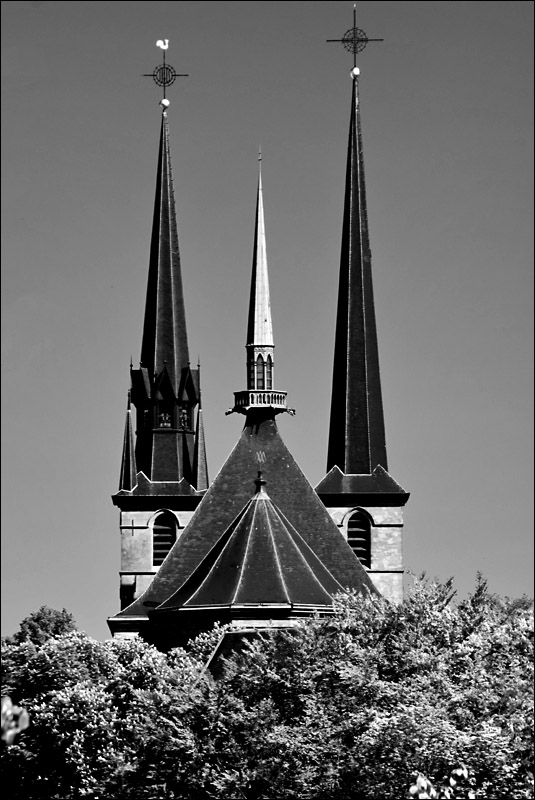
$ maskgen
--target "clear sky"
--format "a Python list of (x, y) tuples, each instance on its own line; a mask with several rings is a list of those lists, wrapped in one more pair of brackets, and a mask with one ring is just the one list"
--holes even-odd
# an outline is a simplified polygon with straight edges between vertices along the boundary
[[(262, 145), (267, 244), (276, 353), (275, 379), (298, 415), (279, 419), (282, 436), (313, 486), (325, 473), (352, 59), (339, 44), (325, 44), (352, 26), (352, 2), (2, 2), (3, 476), (2, 631), (11, 634), (23, 617), (43, 604), (72, 611), (80, 627), (99, 639), (109, 636), (105, 618), (118, 611), (119, 515), (109, 496), (117, 490), (131, 355), (139, 361), (160, 122), (159, 91), (146, 76), (162, 59), (155, 40), (168, 37), (167, 62), (188, 75), (171, 87), (170, 128), (190, 353), (201, 358), (203, 398), (210, 475), (213, 479), (239, 436), (243, 419), (223, 414), (245, 383), (245, 338), (254, 220), (258, 146)], [(532, 348), (533, 3), (529, 2), (380, 2), (359, 2), (357, 23), (370, 37), (385, 37), (358, 57), (375, 295), (390, 473), (412, 495), (406, 508), (405, 562), (408, 568), (444, 579), (454, 575), (460, 596), (471, 590), (478, 569), (488, 577), (491, 590), (511, 596), (533, 593)]]

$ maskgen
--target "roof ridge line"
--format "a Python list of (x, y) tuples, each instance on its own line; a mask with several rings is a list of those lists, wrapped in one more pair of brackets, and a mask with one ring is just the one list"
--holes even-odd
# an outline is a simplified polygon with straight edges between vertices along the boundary
[[(253, 514), (250, 526), (247, 532), (247, 542), (241, 565), (240, 566), (240, 573), (234, 594), (230, 603), (232, 606), (236, 601), (237, 596), (242, 584), (244, 573), (244, 566), (247, 560), (247, 556), (250, 546), (252, 525), (254, 525), (257, 508), (257, 505), (253, 496), (243, 509), (243, 515), (240, 520), (240, 523), (245, 516), (246, 511), (247, 511), (251, 505), (253, 508)], [(237, 531), (239, 523), (235, 526), (231, 535), (228, 540), (227, 545), (229, 544), (235, 532)]]
[[(290, 594), (284, 578), (284, 574), (282, 568), (276, 545), (269, 514), (266, 511), (266, 518), (268, 525), (271, 543), (273, 550), (282, 586), (288, 603), (292, 605)], [(277, 513), (277, 508), (268, 496), (267, 500), (270, 504), (273, 510)]]

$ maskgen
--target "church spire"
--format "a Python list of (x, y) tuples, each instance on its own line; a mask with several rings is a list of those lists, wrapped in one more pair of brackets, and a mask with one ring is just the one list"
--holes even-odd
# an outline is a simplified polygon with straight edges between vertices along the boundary
[(169, 40), (159, 40), (156, 45), (164, 51), (163, 63), (153, 71), (152, 76), (158, 86), (163, 87), (162, 114), (147, 288), (140, 364), (139, 369), (131, 370), (132, 386), (132, 400), (137, 412), (136, 460), (138, 469), (153, 483), (179, 483), (179, 493), (194, 493), (193, 463), (195, 444), (195, 409), (198, 403), (200, 389), (197, 370), (192, 370), (190, 366), (181, 270), (170, 148), (168, 114), (170, 102), (166, 96), (166, 88), (172, 84), (178, 73), (164, 61)]
[(189, 358), (175, 205), (172, 175), (167, 112), (164, 107), (162, 117), (149, 267), (141, 357), (141, 363), (146, 368), (151, 379), (166, 368), (176, 397), (178, 393), (182, 370), (188, 366)]
[(247, 362), (247, 391), (235, 392), (235, 405), (228, 413), (235, 411), (246, 414), (251, 409), (267, 409), (276, 414), (286, 410), (286, 392), (274, 391), (274, 346), (270, 301), (262, 184), (261, 166), (262, 156), (259, 152), (259, 168), (253, 249), (253, 257), (246, 344)]
[[(266, 244), (261, 168), (261, 153), (259, 153), (259, 168), (253, 254), (253, 261), (247, 333), (247, 348), (263, 347), (270, 348), (274, 347), (271, 315)], [(254, 388), (252, 385), (247, 388)]]
[(370, 247), (368, 227), (359, 99), (358, 67), (352, 70), (352, 95), (347, 160), (336, 329), (327, 471), (336, 465), (345, 474), (371, 474), (378, 464), (387, 470), (387, 459), (372, 280)]

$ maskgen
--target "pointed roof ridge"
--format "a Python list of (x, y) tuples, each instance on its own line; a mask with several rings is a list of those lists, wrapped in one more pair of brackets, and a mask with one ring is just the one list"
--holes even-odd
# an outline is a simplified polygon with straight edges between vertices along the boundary
[(358, 68), (352, 71), (352, 94), (347, 159), (336, 328), (327, 467), (327, 473), (337, 464), (343, 474), (370, 474), (378, 463), (388, 470), (372, 279), (370, 243), (369, 239), (358, 85)]
[(270, 301), (266, 240), (263, 199), (261, 164), (261, 153), (259, 159), (259, 166), (254, 240), (253, 247), (253, 258), (250, 297), (247, 333), (247, 345), (274, 347)]
[(149, 266), (141, 356), (141, 361), (148, 370), (150, 381), (162, 370), (165, 362), (176, 394), (179, 386), (181, 371), (189, 362), (188, 347), (175, 202), (172, 173), (168, 118), (164, 108), (162, 116)]
[(128, 390), (128, 399), (125, 424), (119, 486), (119, 491), (127, 491), (131, 492), (137, 484), (137, 471), (135, 453), (134, 431), (132, 422), (131, 403), (131, 392)]

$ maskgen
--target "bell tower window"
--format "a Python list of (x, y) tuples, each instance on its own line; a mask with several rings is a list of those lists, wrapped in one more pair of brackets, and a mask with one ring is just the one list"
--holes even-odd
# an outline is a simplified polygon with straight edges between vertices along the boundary
[(248, 362), (248, 389), (255, 389), (255, 375), (256, 367), (254, 357)]
[(162, 512), (155, 520), (153, 526), (153, 566), (159, 567), (163, 562), (176, 540), (176, 535), (177, 525), (176, 518), (169, 512)]
[(364, 567), (371, 568), (371, 523), (369, 518), (363, 511), (357, 511), (349, 518), (347, 531), (348, 535), (348, 543), (357, 557)]
[(264, 361), (261, 355), (258, 355), (256, 362), (256, 390), (265, 390), (264, 362)]
[(271, 390), (273, 387), (273, 365), (272, 358), (268, 354), (266, 362), (266, 390)]

